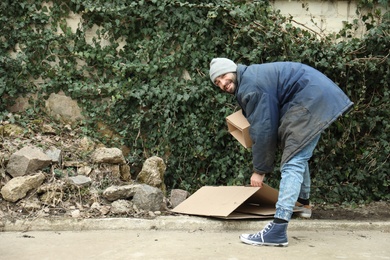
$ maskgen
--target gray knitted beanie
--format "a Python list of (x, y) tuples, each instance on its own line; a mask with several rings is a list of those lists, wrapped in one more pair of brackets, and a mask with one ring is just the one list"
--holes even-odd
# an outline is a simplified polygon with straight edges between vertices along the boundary
[(214, 58), (210, 63), (210, 78), (214, 85), (214, 82), (217, 77), (230, 72), (236, 72), (237, 68), (237, 66), (232, 60), (225, 58)]

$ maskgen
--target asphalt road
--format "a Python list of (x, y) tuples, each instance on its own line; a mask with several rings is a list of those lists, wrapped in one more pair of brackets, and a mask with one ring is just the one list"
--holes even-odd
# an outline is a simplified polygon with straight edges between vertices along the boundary
[(268, 259), (311, 259), (390, 259), (390, 241), (389, 222), (370, 223), (366, 222), (356, 222), (294, 220), (290, 225), (288, 233), (289, 241), (289, 247), (270, 247), (252, 246), (241, 243), (238, 237), (241, 233), (254, 232), (253, 228), (264, 226), (269, 221), (242, 221), (238, 222), (187, 217), (173, 218), (149, 220), (135, 220), (127, 219), (102, 221), (104, 225), (98, 221), (60, 220), (45, 222), (37, 222), (4, 223), (3, 230), (0, 234), (0, 259), (4, 260), (65, 259), (165, 259)]

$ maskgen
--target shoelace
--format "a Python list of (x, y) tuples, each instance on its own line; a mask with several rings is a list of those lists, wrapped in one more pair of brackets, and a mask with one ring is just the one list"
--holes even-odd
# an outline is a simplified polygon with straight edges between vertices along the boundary
[(253, 238), (257, 238), (260, 237), (262, 238), (264, 233), (265, 233), (272, 227), (273, 223), (271, 222), (266, 226), (265, 226), (263, 230), (259, 231), (259, 232), (254, 234), (249, 237)]

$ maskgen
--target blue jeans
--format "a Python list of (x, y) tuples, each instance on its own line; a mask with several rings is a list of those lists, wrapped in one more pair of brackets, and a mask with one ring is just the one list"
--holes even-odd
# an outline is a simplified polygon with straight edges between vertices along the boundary
[(281, 178), (279, 190), (278, 200), (276, 204), (276, 212), (274, 217), (288, 221), (290, 220), (293, 212), (293, 209), (298, 198), (309, 199), (310, 195), (310, 182), (311, 182), (308, 162), (311, 157), (321, 135), (319, 134), (299, 152), (287, 162), (281, 166)]

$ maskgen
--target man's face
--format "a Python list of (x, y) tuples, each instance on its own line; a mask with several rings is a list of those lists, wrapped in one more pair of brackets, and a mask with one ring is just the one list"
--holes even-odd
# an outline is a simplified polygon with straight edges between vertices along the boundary
[(236, 74), (234, 73), (226, 73), (216, 78), (214, 84), (219, 87), (222, 91), (232, 94), (236, 93), (235, 92), (236, 86)]

